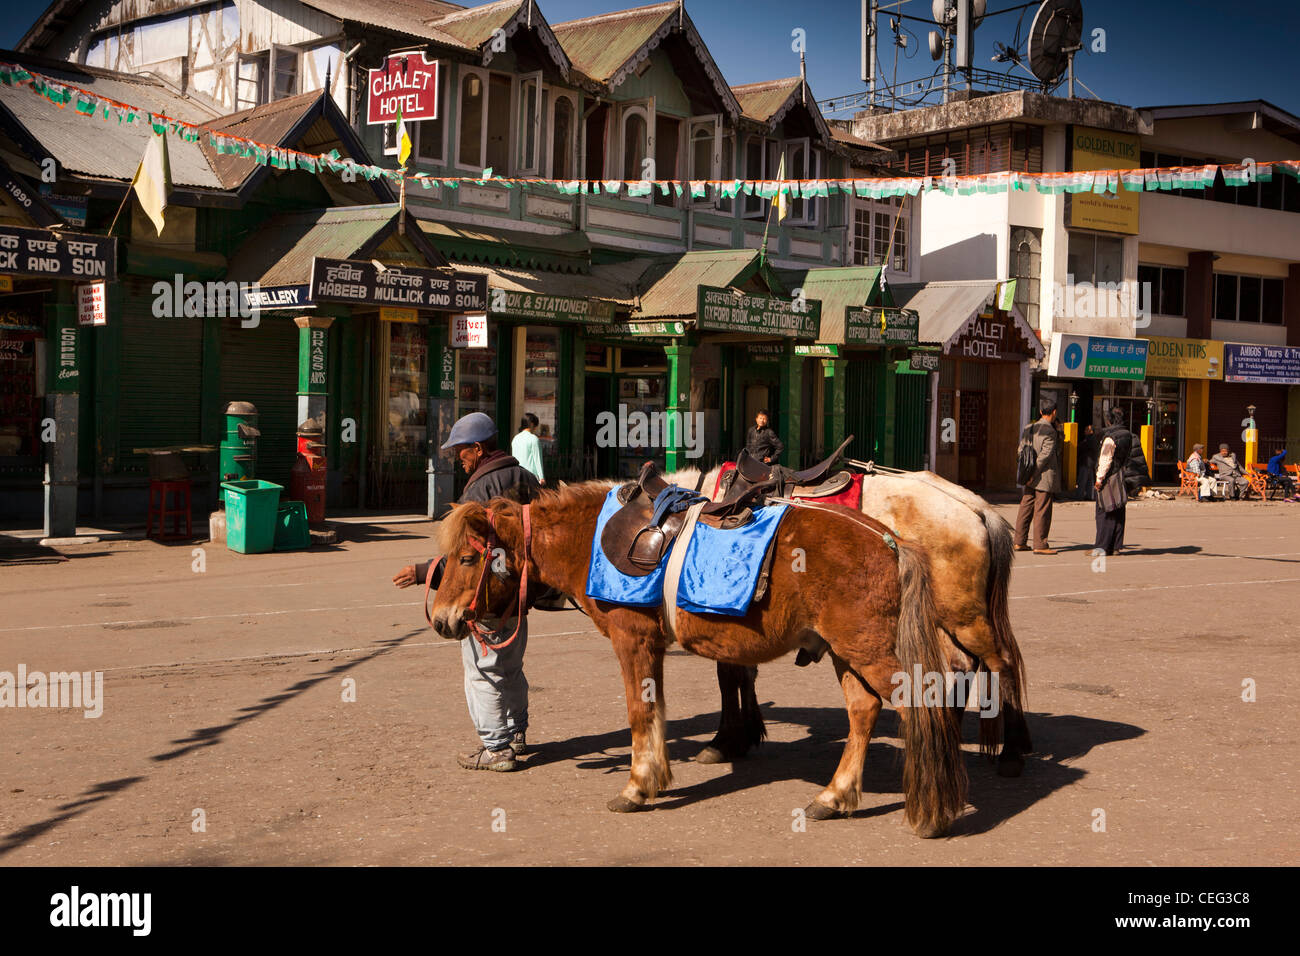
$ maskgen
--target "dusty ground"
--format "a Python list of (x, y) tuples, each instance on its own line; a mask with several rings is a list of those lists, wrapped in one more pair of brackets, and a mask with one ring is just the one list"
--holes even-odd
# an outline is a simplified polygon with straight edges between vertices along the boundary
[[(396, 568), (428, 551), (425, 523), (358, 527), (360, 539), (312, 552), (246, 556), (208, 545), (204, 573), (193, 572), (191, 546), (123, 540), (67, 550), (61, 564), (0, 566), (0, 669), (104, 671), (105, 704), (98, 720), (70, 710), (0, 709), (0, 861), (9, 864), (623, 864), (1295, 864), (1300, 807), (1295, 697), (1300, 579), (1300, 505), (1177, 502), (1130, 504), (1127, 553), (1092, 570), (1092, 505), (1058, 504), (1052, 543), (1070, 550), (1054, 557), (1021, 554), (1012, 577), (1013, 621), (1028, 664), (1031, 728), (1038, 750), (1019, 780), (1000, 779), (970, 748), (971, 806), (950, 839), (921, 842), (902, 825), (896, 715), (886, 710), (868, 756), (863, 807), (853, 819), (792, 828), (792, 811), (807, 804), (835, 769), (847, 723), (829, 663), (798, 670), (789, 658), (763, 668), (758, 686), (772, 738), (753, 758), (731, 766), (690, 762), (713, 733), (718, 705), (712, 663), (674, 651), (665, 674), (675, 784), (650, 813), (614, 816), (603, 806), (626, 782), (630, 741), (616, 663), (605, 641), (577, 611), (535, 616), (528, 654), (534, 752), (516, 774), (469, 773), (454, 766), (454, 753), (474, 742), (462, 695), (459, 650), (424, 629), (416, 595), (388, 583)], [(1241, 700), (1246, 678), (1257, 684), (1257, 702)], [(356, 681), (356, 702), (342, 701), (346, 678)]]

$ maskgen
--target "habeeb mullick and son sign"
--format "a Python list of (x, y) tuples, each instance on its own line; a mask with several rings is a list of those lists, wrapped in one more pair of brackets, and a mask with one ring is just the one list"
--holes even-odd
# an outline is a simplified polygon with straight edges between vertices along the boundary
[(446, 273), (424, 268), (388, 268), (380, 271), (373, 263), (315, 257), (313, 261), (310, 288), (312, 302), (331, 302), (361, 305), (390, 306), (452, 312), (482, 312), (486, 310), (487, 275), (457, 272)]

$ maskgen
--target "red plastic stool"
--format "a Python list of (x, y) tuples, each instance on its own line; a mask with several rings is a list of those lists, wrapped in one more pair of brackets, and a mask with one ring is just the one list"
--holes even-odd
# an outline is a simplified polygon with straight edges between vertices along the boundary
[[(158, 540), (166, 540), (172, 538), (192, 538), (191, 491), (191, 483), (190, 479), (176, 480), (163, 480), (151, 479), (149, 489), (149, 501), (146, 537), (154, 537), (153, 529), (154, 519), (158, 518)], [(173, 528), (170, 534), (166, 530), (168, 516), (172, 518)], [(185, 524), (185, 531), (183, 536), (180, 531), (180, 521), (183, 516)], [(167, 504), (169, 494), (174, 496), (173, 506), (169, 508)]]

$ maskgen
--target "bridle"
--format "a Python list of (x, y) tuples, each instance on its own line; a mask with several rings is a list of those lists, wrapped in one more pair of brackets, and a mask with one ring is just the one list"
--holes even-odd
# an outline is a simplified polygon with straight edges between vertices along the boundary
[[(488, 638), (500, 637), (500, 632), (486, 627), (479, 622), (480, 606), (480, 594), (486, 602), (486, 579), (492, 564), (492, 555), (501, 542), (496, 532), (497, 514), (489, 509), (486, 513), (490, 527), (488, 538), (484, 541), (470, 535), (468, 542), (480, 554), (481, 568), (472, 599), (465, 613), (465, 621), (484, 653), (503, 649), (511, 644), (519, 635), (527, 610), (528, 569), (531, 558), (531, 522), (530, 505), (526, 504), (522, 506), (522, 520), (524, 539), (520, 583), (515, 615), (517, 623), (514, 631), (506, 640), (493, 643)], [(435, 564), (431, 563), (426, 579), (424, 606), (426, 620), (432, 626), (433, 622), (429, 613), (428, 601)]]

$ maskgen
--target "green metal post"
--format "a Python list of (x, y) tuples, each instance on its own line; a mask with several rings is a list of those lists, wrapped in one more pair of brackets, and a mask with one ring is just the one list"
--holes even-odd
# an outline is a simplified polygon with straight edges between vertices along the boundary
[[(664, 437), (666, 446), (665, 467), (670, 472), (680, 470), (690, 464), (684, 442), (683, 427), (685, 417), (690, 414), (691, 360), (696, 345), (675, 339), (674, 344), (664, 346), (668, 361), (668, 381), (666, 433)], [(691, 431), (692, 441), (697, 437), (693, 427)]]
[(798, 468), (801, 464), (802, 442), (801, 427), (802, 377), (803, 358), (795, 354), (793, 341), (787, 341), (784, 346), (780, 367), (780, 417), (778, 433), (785, 447), (783, 463), (790, 467)]
[(845, 378), (848, 359), (842, 358), (832, 359), (822, 359), (825, 415), (824, 420), (824, 446), (828, 452), (839, 446), (846, 436), (846, 399)]

